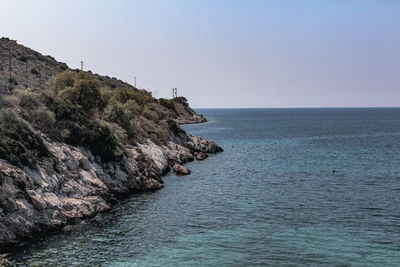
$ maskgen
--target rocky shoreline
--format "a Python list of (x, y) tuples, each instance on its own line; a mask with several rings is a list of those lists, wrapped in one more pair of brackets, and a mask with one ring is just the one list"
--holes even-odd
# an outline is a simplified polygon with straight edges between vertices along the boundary
[(45, 136), (42, 137), (47, 148), (57, 158), (57, 163), (52, 165), (48, 162), (40, 162), (33, 168), (19, 168), (0, 159), (0, 251), (19, 246), (31, 241), (39, 234), (62, 230), (66, 226), (75, 224), (80, 221), (88, 218), (92, 218), (98, 214), (109, 210), (122, 199), (134, 193), (158, 190), (163, 187), (162, 177), (172, 168), (179, 174), (189, 174), (179, 170), (186, 170), (181, 164), (195, 160), (202, 160), (205, 154), (223, 151), (220, 147), (211, 141), (182, 132), (177, 135), (170, 141), (163, 145), (158, 145), (149, 140), (139, 144), (125, 146), (126, 153), (121, 161), (104, 164), (86, 148), (76, 147), (63, 143), (53, 141)]
[(7, 50), (8, 54), (0, 55), (0, 62), (10, 62), (10, 72), (0, 72), (0, 80), (8, 80), (7, 86), (0, 88), (0, 252), (35, 240), (38, 235), (64, 230), (109, 210), (121, 200), (135, 193), (158, 190), (163, 187), (162, 176), (172, 169), (179, 175), (186, 175), (191, 172), (181, 165), (189, 161), (206, 159), (207, 154), (223, 150), (211, 141), (188, 134), (180, 128), (179, 124), (203, 123), (206, 119), (192, 110), (184, 97), (155, 99), (149, 91), (141, 90), (116, 78), (73, 69), (49, 56), (45, 56), (8, 38), (0, 38), (0, 49)]

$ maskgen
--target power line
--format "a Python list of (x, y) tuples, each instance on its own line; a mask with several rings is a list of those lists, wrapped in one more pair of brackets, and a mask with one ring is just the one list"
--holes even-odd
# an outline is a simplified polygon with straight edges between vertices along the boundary
[(167, 88), (172, 88), (173, 86), (162, 84), (157, 82), (151, 81), (138, 77), (137, 78), (137, 79), (142, 81), (148, 83), (155, 85), (156, 85)]
[(101, 68), (97, 66), (95, 66), (92, 64), (88, 64), (86, 63), (85, 65), (94, 67), (96, 69), (104, 71), (115, 75), (122, 76), (130, 78), (134, 78), (134, 76), (125, 74), (118, 73), (107, 69)]
[(134, 80), (134, 86), (136, 89), (137, 81), (138, 80), (143, 81), (143, 82), (155, 85), (162, 87), (169, 88), (173, 88), (173, 86), (164, 84), (164, 83), (157, 82), (145, 79), (144, 79), (141, 77), (124, 74), (112, 71), (107, 69), (101, 68), (92, 64), (89, 64), (85, 63), (85, 65), (91, 66), (95, 68), (96, 69), (101, 70), (106, 72), (111, 73), (115, 75), (122, 76), (128, 78), (133, 78)]
[(142, 82), (158, 86), (158, 87), (169, 88), (174, 88), (174, 86), (146, 79), (142, 78), (143, 77), (134, 76), (129, 74), (116, 72), (111, 70), (96, 66), (90, 63), (83, 63), (83, 61), (80, 61), (81, 65), (81, 70), (83, 70), (83, 65), (96, 70), (99, 70), (118, 77), (124, 77), (128, 79), (133, 79), (134, 81), (134, 87), (136, 88), (140, 87), (140, 83), (138, 86), (138, 81), (142, 81)]

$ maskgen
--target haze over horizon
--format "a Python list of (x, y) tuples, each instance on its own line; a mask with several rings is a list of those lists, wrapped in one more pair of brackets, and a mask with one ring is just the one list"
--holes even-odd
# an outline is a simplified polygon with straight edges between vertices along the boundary
[(196, 108), (223, 107), (257, 108), (292, 107), (400, 107), (400, 1), (230, 1), (186, 1), (182, 0), (166, 1), (103, 1), (0, 0), (2, 15), (0, 19), (1, 36), (17, 40), (21, 44), (66, 63), (72, 68), (79, 68), (81, 59), (85, 62), (84, 69), (118, 78), (133, 84), (133, 77), (137, 77), (137, 87), (157, 92), (158, 97), (171, 97), (171, 87), (177, 87), (179, 95), (187, 97), (191, 105)]

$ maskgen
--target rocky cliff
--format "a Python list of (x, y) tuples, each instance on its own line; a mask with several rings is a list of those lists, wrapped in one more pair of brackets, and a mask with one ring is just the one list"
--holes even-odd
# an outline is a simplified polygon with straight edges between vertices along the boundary
[[(69, 70), (67, 66), (8, 39), (2, 38), (0, 44), (2, 51), (0, 66), (3, 72), (0, 76), (4, 80), (4, 73), (9, 57), (5, 55), (6, 48), (13, 47), (14, 78), (17, 83), (11, 81), (3, 82), (4, 93), (0, 99), (1, 108), (0, 113), (0, 250), (32, 240), (40, 233), (60, 230), (66, 226), (108, 210), (121, 199), (133, 193), (156, 190), (163, 187), (162, 175), (166, 174), (172, 167), (177, 173), (186, 174), (190, 173), (180, 164), (206, 158), (207, 154), (222, 151), (214, 142), (188, 134), (180, 128), (178, 124), (204, 122), (205, 118), (192, 110), (183, 97), (171, 100), (163, 99), (155, 99), (147, 92), (139, 90), (118, 80), (93, 74)], [(26, 79), (28, 84), (21, 86), (19, 81), (26, 73), (26, 62), (30, 62), (42, 79), (40, 84)]]

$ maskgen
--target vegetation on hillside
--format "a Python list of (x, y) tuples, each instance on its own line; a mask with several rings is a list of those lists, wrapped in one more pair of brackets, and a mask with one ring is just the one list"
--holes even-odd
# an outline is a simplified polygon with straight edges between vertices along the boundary
[(17, 165), (31, 165), (39, 158), (49, 156), (49, 152), (44, 145), (42, 139), (30, 129), (26, 123), (20, 119), (18, 119), (12, 111), (8, 109), (2, 109), (0, 112), (0, 158), (5, 159), (11, 163)]
[(92, 74), (67, 70), (59, 74), (51, 81), (51, 91), (31, 90), (16, 90), (14, 94), (3, 98), (2, 103), (3, 108), (0, 114), (0, 158), (5, 159), (14, 164), (33, 164), (37, 159), (50, 156), (38, 133), (42, 133), (52, 140), (64, 142), (71, 145), (87, 147), (104, 162), (117, 161), (121, 159), (124, 153), (124, 145), (136, 143), (148, 138), (159, 144), (163, 144), (170, 139), (171, 134), (176, 135), (183, 133), (183, 129), (172, 119), (177, 117), (176, 104), (181, 103), (186, 108), (186, 99), (178, 98), (173, 100), (163, 99), (154, 99), (148, 91), (134, 89), (101, 87)]

